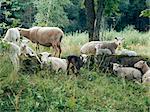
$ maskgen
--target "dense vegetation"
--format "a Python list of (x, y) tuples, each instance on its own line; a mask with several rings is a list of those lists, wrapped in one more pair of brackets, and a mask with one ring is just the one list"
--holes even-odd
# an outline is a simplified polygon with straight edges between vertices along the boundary
[[(103, 73), (97, 69), (89, 71), (88, 69), (84, 68), (81, 69), (81, 75), (77, 76), (73, 75), (74, 74), (68, 75), (62, 72), (58, 73), (54, 73), (50, 71), (40, 71), (35, 74), (33, 73), (29, 74), (20, 72), (17, 74), (12, 71), (13, 67), (8, 57), (4, 55), (3, 57), (0, 57), (0, 111), (5, 112), (19, 111), (24, 112), (31, 112), (29, 111), (38, 112), (44, 111), (47, 112), (99, 112), (99, 111), (104, 112), (148, 112), (150, 107), (150, 91), (149, 86), (139, 85), (130, 81), (125, 80), (125, 81), (110, 74)], [(120, 33), (113, 31), (105, 31), (105, 39), (111, 40), (117, 35), (122, 35), (126, 38), (123, 47), (137, 51), (141, 55), (150, 55), (147, 48), (150, 48), (149, 38), (150, 32), (146, 33), (140, 33), (132, 28), (130, 26)], [(84, 43), (88, 41), (87, 33), (75, 33), (72, 35), (67, 35), (63, 40), (63, 56), (74, 53), (75, 54), (79, 54), (79, 49)], [(43, 47), (39, 47), (42, 51), (49, 50)], [(35, 48), (33, 44), (30, 45)], [(138, 42), (138, 47), (136, 46)], [(31, 66), (36, 66), (35, 64)]]

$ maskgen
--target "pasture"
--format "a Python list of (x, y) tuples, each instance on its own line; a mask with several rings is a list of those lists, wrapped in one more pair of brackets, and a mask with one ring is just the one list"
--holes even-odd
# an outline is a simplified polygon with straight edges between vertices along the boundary
[[(81, 68), (81, 74), (77, 78), (74, 74), (68, 75), (64, 72), (54, 73), (48, 70), (42, 70), (35, 74), (22, 74), (20, 71), (17, 75), (13, 70), (13, 67), (8, 57), (5, 53), (3, 56), (0, 56), (0, 112), (11, 112), (15, 111), (22, 112), (146, 112), (150, 111), (150, 86), (141, 85), (131, 82), (133, 81), (121, 80), (120, 78), (116, 77), (109, 73), (103, 73), (96, 69), (92, 70), (89, 70), (85, 68)], [(143, 55), (150, 56), (150, 32), (141, 33), (128, 26), (124, 31), (119, 32), (113, 31), (108, 31), (104, 32), (104, 36), (103, 40), (111, 40), (115, 38), (115, 36), (121, 36), (125, 38), (124, 44), (119, 49), (123, 48), (127, 48), (136, 51), (139, 55)], [(81, 46), (88, 41), (88, 37), (87, 33), (74, 33), (73, 35), (69, 34), (66, 34), (62, 41), (62, 58), (70, 54), (74, 54), (79, 55)], [(49, 49), (40, 46), (40, 51), (49, 51)], [(35, 49), (35, 45), (31, 43), (30, 46)], [(31, 66), (36, 66), (35, 64)]]

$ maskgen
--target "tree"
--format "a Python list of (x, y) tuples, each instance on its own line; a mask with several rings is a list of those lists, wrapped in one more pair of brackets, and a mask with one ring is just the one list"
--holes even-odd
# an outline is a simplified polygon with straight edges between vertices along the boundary
[(99, 36), (99, 34), (101, 27), (102, 24), (101, 23), (103, 16), (105, 19), (105, 16), (112, 16), (110, 15), (114, 13), (114, 14), (118, 11), (119, 1), (121, 0), (85, 0), (84, 2), (86, 10), (87, 18), (87, 26), (89, 34), (89, 41), (95, 40), (94, 41), (101, 39), (100, 40), (102, 39)]
[(89, 41), (90, 41), (94, 40), (93, 36), (94, 38), (94, 29), (95, 15), (94, 4), (94, 0), (85, 0), (84, 4), (85, 4), (86, 11), (87, 15), (87, 27), (89, 35)]

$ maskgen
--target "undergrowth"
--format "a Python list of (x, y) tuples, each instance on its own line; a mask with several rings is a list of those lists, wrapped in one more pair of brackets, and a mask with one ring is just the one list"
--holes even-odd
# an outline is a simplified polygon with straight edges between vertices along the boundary
[[(146, 112), (150, 111), (150, 90), (149, 86), (140, 85), (132, 82), (133, 81), (122, 80), (116, 77), (111, 74), (106, 73), (102, 73), (98, 70), (94, 71), (94, 70), (90, 71), (84, 68), (81, 69), (81, 74), (76, 77), (74, 74), (68, 75), (64, 72), (54, 73), (50, 71), (46, 70), (40, 71), (38, 73), (29, 75), (25, 73), (17, 73), (13, 72), (13, 67), (8, 56), (4, 55), (0, 57), (0, 112), (12, 112), (16, 111), (23, 112)], [(144, 50), (149, 48), (149, 33), (140, 33), (132, 29), (128, 28), (121, 32), (110, 31), (105, 33), (106, 40), (111, 40), (117, 36), (121, 36), (125, 37), (125, 42), (123, 46), (125, 48), (129, 48), (135, 50), (140, 54), (147, 54), (148, 51), (139, 49), (141, 46)], [(88, 38), (86, 33), (79, 34), (75, 33), (74, 35), (66, 35), (62, 43), (63, 52), (62, 56), (65, 56), (69, 54), (75, 54), (79, 55), (80, 51), (79, 50), (82, 45), (88, 41)], [(50, 50), (41, 47), (41, 51)], [(31, 45), (34, 47), (34, 44)]]

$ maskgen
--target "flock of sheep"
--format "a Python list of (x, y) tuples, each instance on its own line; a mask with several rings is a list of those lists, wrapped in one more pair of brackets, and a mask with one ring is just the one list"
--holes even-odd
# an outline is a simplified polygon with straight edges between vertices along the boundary
[[(55, 27), (33, 27), (29, 29), (19, 28), (12, 28), (8, 29), (5, 36), (2, 40), (3, 43), (9, 44), (10, 48), (9, 47), (9, 52), (8, 54), (14, 66), (15, 71), (18, 71), (20, 63), (19, 58), (21, 55), (34, 57), (38, 60), (41, 65), (41, 69), (43, 69), (46, 67), (52, 69), (57, 72), (61, 69), (62, 70), (68, 74), (70, 74), (69, 73), (71, 69), (73, 73), (78, 74), (80, 70), (81, 67), (87, 62), (88, 56), (94, 55), (95, 57), (98, 55), (120, 55), (137, 56), (137, 52), (125, 49), (124, 49), (120, 51), (117, 51), (118, 46), (121, 45), (124, 39), (122, 38), (118, 38), (116, 37), (114, 41), (94, 41), (88, 42), (82, 46), (80, 50), (81, 54), (80, 56), (72, 55), (70, 55), (65, 59), (60, 58), (61, 52), (62, 52), (61, 47), (61, 41), (64, 36), (64, 35), (63, 31), (59, 28)], [(136, 62), (133, 67), (122, 67), (124, 66), (116, 63), (112, 63), (113, 67), (113, 72), (120, 77), (135, 81), (142, 83), (146, 83), (150, 82), (150, 69), (145, 61), (141, 60), (141, 61)], [(37, 53), (38, 50), (40, 45), (48, 47), (52, 47), (54, 49), (54, 53), (52, 54), (47, 52), (43, 52)], [(36, 51), (35, 51), (28, 45), (30, 41), (34, 43), (36, 43)], [(25, 38), (21, 40), (20, 36), (26, 37)]]

